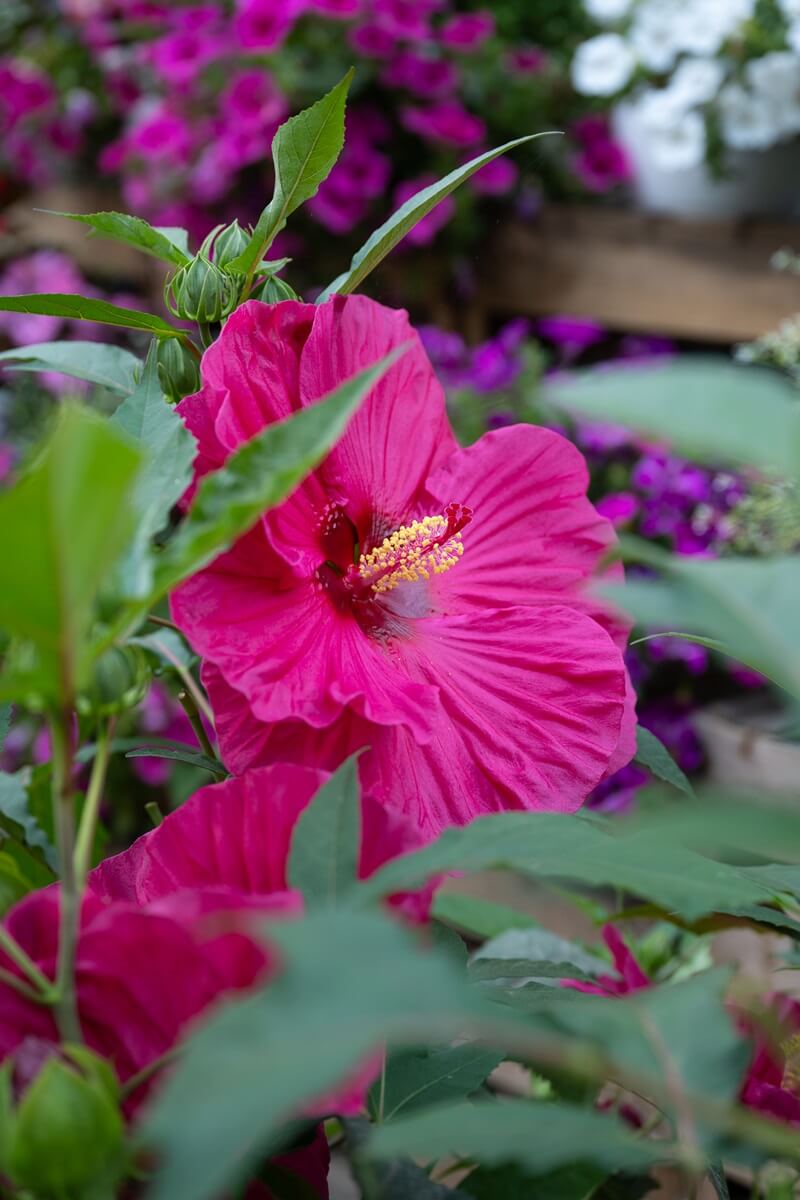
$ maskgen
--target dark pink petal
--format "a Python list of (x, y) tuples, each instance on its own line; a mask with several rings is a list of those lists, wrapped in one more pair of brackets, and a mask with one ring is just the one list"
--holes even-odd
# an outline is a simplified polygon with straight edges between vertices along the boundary
[(347, 705), (370, 722), (407, 725), (421, 741), (427, 738), (431, 716), (437, 704), (435, 690), (428, 684), (408, 680), (393, 663), (384, 644), (367, 636), (349, 612), (338, 611), (318, 583), (298, 581), (292, 586), (260, 576), (262, 544), (254, 532), (233, 551), (180, 586), (172, 595), (172, 614), (197, 653), (217, 667), (228, 685), (245, 695), (256, 719), (265, 723), (295, 718), (318, 728), (331, 724)]
[(619, 932), (614, 925), (609, 924), (603, 928), (603, 939), (611, 952), (615, 967), (621, 978), (623, 986), (619, 991), (631, 992), (652, 986), (652, 982), (641, 968)]
[(555, 605), (497, 610), (419, 621), (414, 640), (403, 647), (403, 660), (412, 677), (439, 684), (441, 707), (429, 744), (420, 746), (400, 728), (382, 730), (362, 768), (366, 789), (387, 805), (410, 815), (428, 836), (452, 824), (464, 824), (483, 813), (508, 809), (575, 811), (599, 780), (619, 739), (624, 703), (624, 670), (620, 654), (600, 625), (579, 612)]
[(363, 296), (337, 297), (320, 306), (302, 357), (301, 370), (301, 391), (304, 404), (315, 402), (346, 379), (406, 342), (411, 346), (372, 390), (320, 471), (328, 493), (345, 495), (350, 503), (348, 509), (363, 540), (386, 533), (403, 524), (428, 475), (456, 448), (446, 412), (444, 395), (425, 351), (405, 312), (388, 309)]

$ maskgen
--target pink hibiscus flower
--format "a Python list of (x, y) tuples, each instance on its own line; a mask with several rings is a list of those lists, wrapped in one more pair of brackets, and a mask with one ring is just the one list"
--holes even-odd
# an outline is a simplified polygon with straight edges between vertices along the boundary
[[(307, 767), (280, 764), (251, 770), (239, 777), (202, 788), (153, 830), (138, 839), (129, 849), (102, 862), (89, 876), (89, 888), (104, 901), (129, 901), (142, 907), (188, 889), (223, 889), (266, 907), (298, 911), (303, 898), (289, 890), (287, 867), (296, 821), (329, 775)], [(368, 796), (362, 800), (359, 878), (366, 878), (391, 858), (419, 847), (420, 840), (410, 823), (388, 811)], [(411, 920), (426, 921), (434, 884), (421, 892), (393, 897), (393, 903)]]
[(575, 980), (562, 980), (563, 986), (587, 993), (605, 996), (623, 996), (652, 986), (652, 982), (642, 969), (615, 926), (605, 925), (602, 932), (603, 939), (611, 953), (617, 975), (599, 975), (594, 983)]
[(224, 760), (237, 773), (257, 763), (292, 761), (333, 769), (356, 747), (371, 747), (360, 763), (363, 790), (388, 807), (409, 815), (426, 836), (485, 812), (514, 808), (574, 811), (602, 778), (631, 758), (633, 719), (622, 654), (628, 630), (584, 594), (584, 585), (613, 540), (612, 529), (586, 499), (587, 472), (581, 454), (563, 438), (542, 428), (520, 426), (492, 432), (467, 449), (458, 449), (446, 417), (444, 395), (407, 316), (355, 295), (315, 306), (289, 301), (273, 307), (250, 301), (235, 312), (203, 359), (203, 390), (182, 402), (180, 412), (199, 443), (196, 475), (218, 468), (237, 447), (266, 426), (315, 401), (349, 376), (410, 339), (411, 347), (373, 390), (328, 458), (281, 507), (267, 514), (232, 550), (177, 589), (172, 598), (173, 617), (202, 658)]

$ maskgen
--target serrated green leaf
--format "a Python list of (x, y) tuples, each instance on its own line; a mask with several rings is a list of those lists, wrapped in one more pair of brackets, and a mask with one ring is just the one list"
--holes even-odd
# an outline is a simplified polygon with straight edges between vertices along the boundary
[(155, 561), (150, 548), (151, 539), (166, 526), (171, 511), (192, 480), (192, 467), (196, 452), (196, 443), (175, 409), (164, 397), (158, 374), (155, 346), (152, 342), (139, 384), (134, 392), (118, 408), (111, 419), (112, 425), (125, 433), (141, 448), (143, 467), (135, 488), (134, 505), (138, 518), (134, 540), (120, 567), (120, 587), (123, 595), (134, 597), (147, 594), (151, 587)]
[(48, 866), (55, 870), (57, 866), (57, 858), (54, 846), (33, 809), (29, 795), (32, 779), (32, 770), (27, 767), (13, 774), (0, 772), (0, 816), (18, 826), (27, 845), (41, 851)]
[(752, 465), (788, 477), (800, 477), (800, 410), (794, 385), (783, 374), (762, 368), (734, 364), (727, 360), (689, 356), (660, 363), (590, 370), (559, 377), (546, 389), (549, 402), (594, 419), (606, 420), (667, 442), (678, 452), (703, 462)]
[(381, 1158), (409, 1155), (427, 1161), (451, 1155), (470, 1158), (487, 1165), (517, 1163), (533, 1174), (544, 1174), (556, 1168), (580, 1162), (612, 1170), (627, 1167), (638, 1169), (675, 1156), (675, 1149), (668, 1144), (643, 1141), (619, 1121), (594, 1111), (560, 1102), (513, 1101), (480, 1101), (437, 1106), (377, 1128), (364, 1150), (370, 1157)]
[(545, 929), (510, 930), (490, 940), (472, 956), (469, 970), (470, 978), (475, 982), (507, 979), (532, 980), (549, 978), (558, 979), (572, 978), (586, 980), (608, 971), (609, 965), (605, 960), (588, 952), (580, 946)]
[(516, 139), (478, 156), (454, 170), (440, 180), (421, 190), (413, 196), (371, 235), (367, 241), (354, 255), (348, 270), (334, 280), (317, 298), (317, 303), (322, 303), (335, 294), (349, 294), (355, 291), (366, 278), (419, 221), (463, 183), (483, 167), (505, 153), (546, 134), (533, 134)]
[(448, 959), (418, 946), (411, 932), (383, 912), (355, 913), (344, 908), (294, 921), (276, 921), (267, 928), (268, 941), (277, 945), (282, 969), (264, 987), (242, 999), (232, 999), (185, 1044), (185, 1054), (164, 1083), (140, 1128), (161, 1163), (148, 1200), (212, 1200), (241, 1178), (254, 1160), (268, 1156), (279, 1143), (283, 1124), (321, 1095), (329, 1094), (383, 1041), (397, 1039), (423, 1041), (435, 1027), (441, 1036), (456, 1035), (470, 1019), (487, 1013), (491, 1007), (469, 988), (459, 968)]
[(431, 915), (445, 924), (455, 928), (473, 939), (487, 940), (510, 929), (527, 929), (539, 927), (534, 917), (513, 908), (454, 890), (444, 886), (436, 890), (432, 903)]
[(226, 267), (227, 272), (248, 274), (268, 249), (277, 234), (284, 226), (289, 215), (314, 195), (335, 164), (344, 143), (344, 119), (347, 94), (353, 74), (351, 69), (340, 83), (313, 105), (292, 117), (278, 129), (272, 144), (272, 154), (275, 172), (275, 185), (272, 199), (259, 218), (246, 249)]
[(190, 748), (172, 749), (151, 745), (129, 750), (125, 755), (126, 758), (157, 758), (179, 762), (205, 770), (218, 779), (228, 779), (229, 773), (222, 763), (198, 752), (193, 752)]
[(636, 729), (637, 745), (635, 761), (646, 767), (654, 776), (670, 784), (688, 796), (693, 797), (694, 791), (688, 779), (661, 741), (647, 729), (640, 725)]
[(83, 639), (91, 621), (96, 593), (127, 540), (132, 515), (128, 502), (140, 464), (140, 454), (106, 422), (88, 409), (67, 405), (60, 411), (55, 427), (35, 462), (11, 489), (0, 496), (0, 525), (5, 543), (0, 561), (0, 626), (15, 637), (27, 640), (34, 648), (37, 681), (51, 699), (68, 699), (76, 685), (82, 662)]
[(73, 340), (34, 344), (13, 348), (0, 353), (0, 368), (20, 372), (54, 371), (99, 385), (123, 395), (129, 395), (136, 386), (136, 375), (141, 367), (141, 361), (128, 350), (105, 343)]
[(185, 333), (157, 316), (118, 306), (103, 300), (86, 298), (70, 294), (43, 293), (15, 296), (0, 296), (0, 311), (7, 311), (60, 316), (68, 319), (92, 321), (113, 326), (146, 331), (157, 337), (186, 337)]
[(477, 1044), (467, 1043), (437, 1049), (421, 1050), (399, 1050), (388, 1054), (382, 1078), (374, 1083), (367, 1097), (368, 1109), (374, 1121), (380, 1123), (391, 1121), (400, 1115), (443, 1102), (467, 1097), (477, 1091), (491, 1073), (504, 1059), (504, 1054)]
[(691, 922), (710, 913), (727, 911), (727, 906), (766, 903), (774, 896), (770, 888), (749, 877), (744, 870), (705, 858), (673, 842), (664, 844), (646, 831), (609, 831), (601, 821), (563, 814), (531, 813), (504, 813), (479, 818), (463, 829), (448, 829), (438, 840), (421, 850), (398, 857), (360, 884), (355, 899), (368, 904), (377, 897), (419, 887), (436, 874), (454, 870), (471, 871), (498, 868), (514, 870), (537, 879), (574, 881), (584, 886), (612, 886), (651, 900)]
[(185, 230), (154, 227), (139, 217), (112, 211), (78, 214), (53, 211), (51, 215), (60, 216), (88, 226), (96, 235), (129, 245), (152, 257), (179, 266), (189, 262), (189, 256), (174, 239), (174, 234), (186, 234)]
[(281, 422), (270, 426), (234, 453), (223, 468), (203, 477), (188, 515), (161, 555), (156, 568), (154, 599), (162, 595), (183, 579), (206, 565), (251, 527), (264, 512), (282, 501), (309, 472), (324, 458), (343, 433), (352, 415), (374, 385), (405, 350), (404, 346), (347, 380), (322, 400)]
[(190, 258), (191, 254), (189, 248), (189, 231), (182, 227), (170, 226), (160, 226), (154, 226), (155, 230), (168, 239), (186, 258)]
[(308, 911), (324, 906), (335, 906), (354, 890), (358, 877), (361, 836), (361, 815), (357, 763), (357, 756), (352, 756), (338, 769), (316, 794), (297, 820), (292, 835), (287, 872), (289, 886), (302, 892)]

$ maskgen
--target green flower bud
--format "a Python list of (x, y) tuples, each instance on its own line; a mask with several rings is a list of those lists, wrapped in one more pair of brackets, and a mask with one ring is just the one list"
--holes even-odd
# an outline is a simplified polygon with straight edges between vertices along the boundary
[(260, 287), (252, 293), (253, 297), (267, 303), (272, 304), (287, 300), (299, 300), (300, 298), (293, 288), (285, 281), (275, 276), (268, 276)]
[(249, 235), (234, 218), (234, 221), (219, 232), (214, 240), (213, 249), (213, 262), (223, 270), (244, 251), (249, 242)]
[(102, 654), (93, 667), (89, 684), (78, 697), (76, 707), (83, 716), (89, 714), (99, 717), (107, 717), (131, 709), (141, 702), (151, 681), (152, 674), (146, 654), (141, 647), (131, 645), (122, 647), (113, 646)]
[(158, 340), (157, 353), (157, 368), (160, 383), (167, 399), (174, 404), (180, 401), (183, 397), (199, 390), (200, 386), (200, 376), (198, 360), (178, 338), (163, 338)]
[[(0, 1172), (19, 1188), (30, 1192), (39, 1200), (86, 1200), (112, 1194), (126, 1169), (125, 1132), (117, 1080), (109, 1064), (83, 1046), (56, 1046), (26, 1038), (14, 1059), (7, 1060), (0, 1077)], [(19, 1078), (18, 1061), (25, 1055), (29, 1066), (33, 1052), (35, 1069), (33, 1078)]]
[(178, 318), (195, 321), (202, 324), (211, 324), (220, 321), (232, 311), (238, 297), (237, 283), (206, 257), (198, 255), (189, 263), (179, 269), (168, 283), (165, 292), (165, 301), (170, 312)]

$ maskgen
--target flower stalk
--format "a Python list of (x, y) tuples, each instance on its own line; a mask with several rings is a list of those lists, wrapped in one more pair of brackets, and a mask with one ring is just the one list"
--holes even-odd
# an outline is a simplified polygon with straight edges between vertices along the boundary
[(72, 787), (73, 756), (70, 737), (68, 712), (61, 712), (53, 717), (50, 724), (52, 743), (54, 824), (61, 873), (59, 947), (56, 980), (55, 1013), (60, 1034), (64, 1041), (81, 1043), (83, 1038), (78, 1015), (75, 976), (75, 965), (80, 913), (80, 898), (75, 866), (75, 817)]

